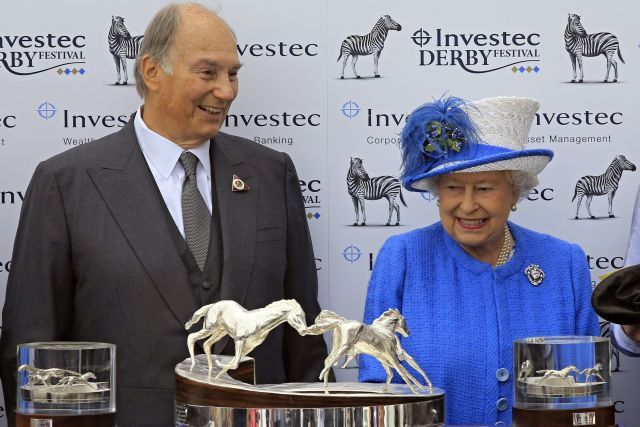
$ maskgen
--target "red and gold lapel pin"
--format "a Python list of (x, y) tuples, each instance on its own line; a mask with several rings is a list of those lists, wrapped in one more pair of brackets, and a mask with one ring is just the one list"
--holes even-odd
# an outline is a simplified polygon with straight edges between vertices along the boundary
[(236, 175), (234, 173), (232, 181), (232, 192), (240, 192), (247, 191), (250, 189), (248, 185), (241, 179)]

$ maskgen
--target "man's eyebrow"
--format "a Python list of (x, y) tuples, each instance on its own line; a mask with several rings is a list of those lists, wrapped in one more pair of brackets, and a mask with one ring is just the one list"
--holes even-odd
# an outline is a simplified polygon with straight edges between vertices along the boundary
[[(196, 63), (196, 67), (205, 66), (213, 68), (217, 68), (219, 65), (219, 63), (213, 60), (207, 59), (202, 59)], [(238, 63), (238, 64), (233, 66), (232, 68), (236, 70), (239, 70), (243, 65), (242, 63)]]

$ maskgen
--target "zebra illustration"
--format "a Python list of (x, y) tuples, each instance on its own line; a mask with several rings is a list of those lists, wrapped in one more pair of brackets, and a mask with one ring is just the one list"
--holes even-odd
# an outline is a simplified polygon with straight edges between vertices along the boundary
[(363, 35), (351, 35), (344, 39), (341, 45), (340, 53), (337, 61), (343, 58), (341, 79), (344, 79), (344, 72), (347, 61), (350, 55), (352, 58), (351, 65), (356, 78), (361, 79), (356, 70), (356, 63), (359, 55), (368, 55), (373, 54), (374, 60), (374, 77), (379, 78), (378, 65), (379, 58), (384, 46), (385, 40), (389, 30), (395, 30), (399, 31), (403, 28), (388, 15), (383, 15), (375, 24), (370, 33)]
[[(382, 176), (370, 178), (363, 166), (361, 158), (351, 158), (350, 166), (348, 170), (347, 179), (347, 187), (355, 208), (356, 220), (353, 224), (355, 226), (366, 226), (366, 217), (364, 200), (377, 200), (384, 197), (388, 200), (389, 206), (389, 215), (386, 224), (387, 226), (391, 225), (392, 212), (396, 210), (396, 227), (400, 222), (400, 209), (396, 199), (399, 194), (400, 200), (405, 207), (407, 206), (402, 195), (400, 182), (397, 178), (390, 176)], [(359, 219), (359, 208), (362, 212), (362, 223), (358, 225)]]
[[(618, 349), (613, 346), (610, 346), (610, 357), (611, 361), (616, 363), (611, 363), (612, 371), (617, 372), (620, 370), (620, 353)], [(606, 338), (610, 338), (611, 336), (610, 322), (606, 321), (599, 321), (600, 331), (600, 335)]]
[[(127, 64), (126, 59), (135, 59), (139, 53), (143, 35), (132, 37), (124, 24), (124, 18), (117, 16), (112, 16), (112, 23), (108, 35), (109, 50), (113, 57), (116, 65), (117, 75), (117, 79), (114, 85), (127, 85), (128, 81)], [(121, 77), (120, 69), (121, 64), (124, 76), (124, 80), (120, 83)]]
[(586, 196), (586, 205), (587, 211), (591, 219), (595, 219), (590, 210), (591, 199), (595, 195), (602, 195), (607, 194), (608, 198), (608, 213), (610, 218), (614, 217), (612, 206), (613, 199), (617, 190), (622, 173), (625, 170), (635, 171), (637, 167), (622, 155), (616, 156), (608, 167), (604, 174), (597, 176), (584, 176), (577, 181), (572, 202), (577, 198), (577, 206), (575, 219), (578, 219), (580, 205), (583, 197)]
[(617, 37), (611, 33), (604, 32), (588, 34), (580, 22), (580, 16), (573, 14), (569, 14), (568, 21), (565, 31), (564, 37), (565, 41), (565, 47), (569, 54), (571, 59), (573, 70), (573, 76), (572, 83), (576, 82), (576, 60), (580, 70), (580, 76), (579, 83), (583, 83), (583, 65), (582, 60), (583, 56), (588, 57), (595, 57), (601, 55), (606, 56), (607, 66), (606, 75), (603, 82), (608, 83), (610, 69), (613, 64), (615, 77), (612, 82), (617, 82), (618, 76), (618, 67), (613, 55), (617, 52), (619, 59), (625, 64), (624, 58), (622, 58)]

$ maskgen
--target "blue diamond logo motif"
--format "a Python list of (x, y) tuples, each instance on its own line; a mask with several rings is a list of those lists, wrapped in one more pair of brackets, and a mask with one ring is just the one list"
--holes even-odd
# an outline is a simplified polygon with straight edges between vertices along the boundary
[(538, 66), (535, 66), (533, 69), (534, 72), (537, 73), (541, 70), (540, 69)]
[(64, 70), (64, 73), (67, 75), (69, 75), (71, 72), (72, 71), (68, 68)]
[(519, 69), (520, 72), (523, 73), (524, 73), (525, 69), (525, 67), (521, 66)]
[(82, 75), (86, 73), (86, 71), (82, 68), (80, 68), (78, 72)]
[(314, 215), (315, 218), (318, 219), (320, 218), (320, 214), (316, 212)]

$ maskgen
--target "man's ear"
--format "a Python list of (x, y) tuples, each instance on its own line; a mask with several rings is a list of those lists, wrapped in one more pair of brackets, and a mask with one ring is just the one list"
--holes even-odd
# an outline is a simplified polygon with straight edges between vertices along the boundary
[(153, 92), (157, 91), (160, 86), (160, 81), (162, 72), (161, 68), (157, 62), (148, 55), (146, 55), (141, 59), (140, 66), (141, 72), (147, 91)]

